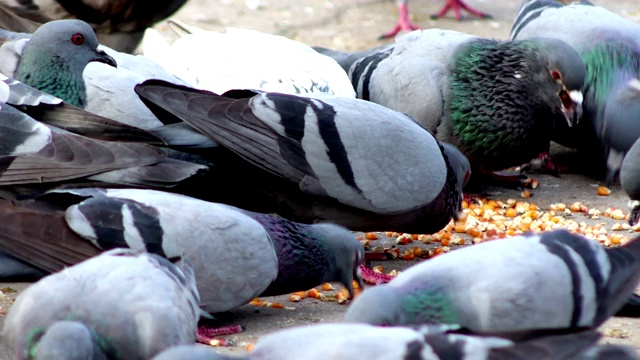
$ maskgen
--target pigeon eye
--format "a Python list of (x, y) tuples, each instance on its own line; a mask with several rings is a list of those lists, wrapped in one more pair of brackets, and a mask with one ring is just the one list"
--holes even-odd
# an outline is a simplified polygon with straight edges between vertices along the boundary
[(84, 42), (84, 37), (82, 34), (78, 33), (77, 33), (71, 36), (71, 42), (75, 44), (76, 45), (82, 45)]
[(562, 75), (559, 71), (555, 70), (551, 72), (552, 78), (557, 81), (562, 81)]

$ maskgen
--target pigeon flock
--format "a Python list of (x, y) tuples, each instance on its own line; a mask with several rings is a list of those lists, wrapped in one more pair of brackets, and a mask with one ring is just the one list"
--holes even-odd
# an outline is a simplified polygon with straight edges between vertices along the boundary
[[(420, 359), (424, 360), (473, 359), (640, 359), (634, 347), (601, 343), (598, 327), (625, 307), (640, 303), (634, 291), (640, 282), (640, 235), (612, 248), (565, 229), (522, 234), (463, 247), (416, 263), (381, 285), (365, 286), (373, 274), (364, 248), (354, 232), (390, 231), (413, 234), (434, 234), (460, 218), (469, 188), (490, 184), (519, 188), (530, 184), (525, 174), (503, 172), (542, 158), (547, 170), (559, 171), (547, 154), (552, 140), (592, 157), (594, 167), (603, 167), (598, 181), (619, 182), (630, 200), (629, 224), (634, 227), (640, 220), (640, 26), (586, 0), (568, 4), (551, 0), (526, 0), (514, 20), (510, 39), (499, 40), (443, 29), (420, 30), (409, 19), (406, 0), (398, 1), (400, 20), (386, 38), (408, 29), (391, 44), (356, 52), (310, 46), (284, 37), (241, 28), (218, 33), (171, 21), (170, 26), (184, 34), (171, 45), (150, 26), (174, 13), (185, 1), (97, 1), (0, 1), (0, 280), (32, 279), (7, 312), (0, 338), (11, 359), (272, 359)], [(231, 356), (199, 343), (244, 330), (241, 325), (227, 325), (216, 316), (261, 298), (308, 290), (326, 283), (340, 283), (349, 298), (344, 321), (286, 328), (262, 337), (247, 354)], [(452, 8), (459, 20), (461, 8), (483, 18), (490, 17), (458, 0), (447, 0), (438, 18)], [(142, 56), (129, 54), (147, 32)]]

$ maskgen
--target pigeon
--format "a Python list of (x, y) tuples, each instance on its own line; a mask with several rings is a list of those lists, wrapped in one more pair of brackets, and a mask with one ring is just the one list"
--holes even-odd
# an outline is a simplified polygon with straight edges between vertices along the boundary
[(636, 140), (640, 138), (640, 101), (640, 80), (633, 78), (615, 94), (608, 100), (603, 114), (604, 124), (601, 132), (602, 136), (601, 140), (607, 147), (607, 172), (605, 180), (607, 187), (611, 185), (622, 166), (622, 163), (626, 153), (631, 149)]
[(144, 55), (162, 66), (171, 73), (187, 82), (190, 86), (220, 94), (233, 89), (247, 89), (294, 94), (328, 93), (338, 96), (355, 97), (355, 92), (348, 77), (342, 68), (330, 57), (320, 54), (304, 43), (281, 36), (248, 29), (236, 28), (226, 28), (225, 32), (208, 31), (169, 20), (168, 24), (186, 34), (169, 45), (155, 29), (148, 29), (143, 43)]
[[(564, 41), (576, 49), (584, 61), (587, 73), (584, 89), (584, 114), (577, 127), (569, 128), (559, 123), (553, 133), (553, 140), (565, 146), (575, 148), (586, 154), (599, 165), (597, 170), (606, 170), (605, 180), (610, 185), (620, 167), (624, 154), (634, 141), (630, 138), (640, 136), (636, 120), (640, 115), (640, 106), (627, 106), (629, 102), (628, 98), (637, 92), (637, 79), (640, 75), (640, 25), (587, 1), (582, 1), (565, 6), (559, 2), (548, 0), (537, 0), (524, 3), (515, 20), (510, 35), (511, 39), (527, 39), (545, 36), (556, 38)], [(621, 117), (619, 106), (626, 106)], [(591, 160), (591, 168), (596, 167), (593, 160)]]
[(200, 310), (198, 306), (199, 296), (195, 286), (193, 271), (187, 262), (179, 261), (175, 264), (157, 255), (136, 252), (128, 249), (114, 249), (46, 277), (21, 292), (7, 314), (2, 332), (3, 341), (11, 354), (11, 358), (68, 359), (74, 360), (115, 358), (124, 359), (148, 359), (171, 346), (194, 343)]
[[(397, 0), (398, 12), (399, 14), (398, 21), (393, 29), (379, 36), (379, 39), (386, 39), (394, 37), (402, 32), (409, 32), (420, 29), (420, 27), (416, 25), (410, 20), (408, 8), (408, 0)], [(483, 18), (488, 19), (492, 18), (492, 16), (472, 8), (462, 0), (445, 0), (445, 5), (437, 14), (431, 15), (431, 19), (435, 20), (444, 17), (452, 9), (455, 13), (456, 18), (459, 22), (462, 19), (461, 10), (465, 10), (471, 14)]]
[(637, 139), (633, 145), (627, 153), (623, 161), (620, 172), (620, 181), (623, 189), (630, 198), (630, 203), (631, 211), (629, 215), (629, 224), (633, 226), (637, 225), (640, 218), (640, 139)]
[[(13, 185), (32, 185), (33, 191), (57, 186), (62, 182), (88, 182), (138, 186), (171, 187), (204, 171), (206, 166), (170, 158), (166, 151), (151, 144), (160, 142), (156, 137), (142, 130), (91, 114), (66, 104), (62, 100), (0, 74), (0, 125), (4, 130), (0, 132), (0, 160), (2, 164), (0, 174), (0, 186)], [(40, 122), (29, 115), (37, 116)]]
[(117, 67), (115, 59), (97, 48), (99, 44), (94, 32), (87, 23), (76, 20), (61, 20), (44, 24), (35, 31), (33, 36), (25, 45), (15, 75), (16, 80), (63, 99), (70, 104), (82, 108), (86, 103), (86, 87), (82, 78), (82, 73), (86, 65), (94, 61), (101, 62), (113, 67)]
[(433, 326), (413, 328), (403, 327), (381, 327), (364, 324), (340, 323), (329, 323), (307, 326), (298, 326), (278, 331), (267, 335), (260, 339), (249, 354), (242, 356), (230, 356), (221, 354), (209, 347), (193, 345), (181, 345), (168, 349), (154, 357), (153, 360), (189, 359), (198, 360), (251, 360), (274, 359), (282, 360), (305, 359), (354, 359), (358, 358), (393, 360), (415, 359), (426, 360), (448, 360), (452, 359), (471, 360), (513, 360), (538, 359), (556, 360), (567, 359), (608, 359), (600, 355), (605, 352), (618, 355), (610, 358), (630, 360), (639, 358), (634, 349), (628, 346), (602, 345), (594, 344), (601, 337), (596, 331), (588, 330), (574, 334), (541, 336), (532, 340), (515, 343), (503, 338), (462, 335), (444, 331)]
[(475, 334), (496, 334), (513, 339), (523, 339), (541, 331), (573, 331), (584, 328), (596, 328), (619, 310), (631, 296), (640, 278), (640, 237), (632, 240), (624, 246), (606, 249), (598, 243), (566, 230), (558, 230), (537, 234), (531, 233), (502, 240), (487, 242), (461, 249), (416, 265), (401, 273), (389, 283), (368, 288), (351, 304), (345, 316), (347, 322), (395, 325), (434, 323), (455, 324)]
[[(279, 295), (308, 289), (326, 282), (340, 281), (353, 296), (353, 279), (363, 286), (358, 270), (365, 255), (362, 246), (352, 233), (342, 227), (328, 223), (311, 225), (297, 224), (284, 219), (246, 211), (227, 205), (207, 202), (176, 194), (144, 189), (107, 189), (85, 188), (52, 191), (36, 199), (18, 202), (0, 201), (1, 249), (21, 260), (44, 271), (53, 272), (82, 261), (103, 251), (118, 247), (125, 247), (157, 254), (167, 258), (184, 257), (193, 266), (203, 309), (210, 313), (225, 312), (247, 303), (257, 296)], [(43, 224), (34, 232), (33, 223)]]
[(431, 29), (412, 32), (396, 39), (396, 43), (356, 53), (348, 53), (320, 48), (314, 49), (333, 57), (348, 72), (359, 98), (377, 103), (407, 114), (433, 132), (439, 140), (455, 145), (465, 154), (478, 174), (500, 170), (527, 162), (549, 148), (549, 134), (555, 122), (575, 123), (580, 113), (585, 72), (584, 64), (576, 51), (566, 44), (555, 39), (543, 38), (520, 41), (502, 41), (486, 39), (450, 30)]
[[(97, 49), (118, 64), (117, 68), (98, 61), (84, 62), (72, 50), (61, 54), (57, 53), (60, 46), (53, 47), (25, 46), (32, 41), (56, 44), (61, 41), (52, 38), (50, 31), (37, 31), (33, 34), (8, 34), (12, 40), (5, 43), (0, 47), (0, 57), (4, 59), (0, 66), (0, 72), (10, 77), (17, 77), (20, 72), (33, 79), (33, 68), (44, 67), (43, 73), (45, 78), (53, 72), (59, 76), (70, 80), (73, 91), (61, 91), (49, 88), (49, 81), (32, 81), (31, 85), (58, 97), (69, 104), (81, 107), (85, 110), (122, 123), (147, 130), (151, 130), (163, 125), (155, 116), (139, 99), (133, 89), (135, 85), (150, 78), (159, 79), (183, 84), (187, 83), (169, 72), (149, 58), (122, 53), (101, 45)], [(171, 146), (179, 148), (202, 148), (213, 147), (217, 145), (190, 127), (177, 125), (170, 128), (164, 127), (155, 135)], [(95, 41), (95, 36), (85, 23), (78, 20), (67, 20), (48, 23), (61, 33), (65, 42), (74, 35), (79, 26), (87, 31), (86, 37), (90, 37)], [(51, 68), (46, 64), (46, 59), (53, 59), (61, 67)], [(36, 59), (34, 65), (23, 64), (22, 57)]]
[[(188, 0), (114, 0), (106, 1), (90, 0), (72, 1), (50, 0), (0, 0), (0, 5), (9, 6), (11, 10), (28, 19), (41, 23), (64, 19), (79, 19), (88, 23), (96, 31), (99, 42), (121, 52), (132, 53), (136, 50), (144, 35), (146, 29), (176, 13)], [(29, 32), (33, 31), (28, 28), (20, 31)], [(5, 27), (5, 29), (17, 31), (11, 27)]]
[(136, 91), (146, 104), (168, 123), (174, 121), (185, 121), (224, 147), (236, 153), (252, 166), (253, 172), (246, 175), (234, 169), (236, 178), (259, 179), (252, 187), (266, 187), (271, 176), (281, 187), (267, 192), (276, 192), (281, 207), (273, 211), (291, 220), (305, 223), (327, 221), (343, 225), (352, 230), (370, 231), (383, 230), (425, 234), (439, 231), (461, 212), (462, 185), (470, 173), (467, 159), (453, 146), (442, 147), (432, 134), (406, 115), (367, 101), (330, 95), (302, 96), (278, 93), (261, 93), (237, 91), (227, 96), (155, 80), (150, 80), (136, 86)]

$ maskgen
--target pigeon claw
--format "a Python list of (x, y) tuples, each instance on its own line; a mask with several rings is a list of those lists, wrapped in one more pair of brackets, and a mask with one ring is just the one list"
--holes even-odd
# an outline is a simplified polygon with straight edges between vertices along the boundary
[(640, 219), (640, 204), (636, 203), (632, 208), (629, 214), (629, 223), (631, 226), (635, 226), (638, 222)]
[(421, 28), (412, 22), (409, 17), (407, 5), (403, 3), (399, 5), (398, 9), (399, 13), (399, 18), (396, 24), (393, 29), (379, 36), (378, 39), (379, 40), (387, 39), (395, 37), (398, 33), (403, 32), (410, 32), (416, 30), (420, 30)]
[(464, 10), (473, 15), (485, 19), (492, 19), (493, 17), (491, 15), (472, 8), (468, 5), (462, 0), (446, 0), (444, 7), (436, 14), (430, 16), (431, 20), (436, 20), (442, 18), (451, 10), (453, 10), (457, 21), (462, 21), (462, 15), (461, 10)]
[(245, 328), (241, 325), (228, 325), (230, 326), (217, 327), (217, 328), (205, 326), (199, 326), (197, 330), (196, 337), (196, 342), (207, 345), (215, 347), (228, 346), (233, 346), (235, 345), (233, 341), (228, 339), (224, 339), (218, 338), (218, 336), (236, 334), (245, 331)]
[(390, 282), (394, 277), (394, 276), (376, 272), (369, 268), (363, 265), (360, 265), (361, 276), (364, 281), (370, 284), (377, 285)]

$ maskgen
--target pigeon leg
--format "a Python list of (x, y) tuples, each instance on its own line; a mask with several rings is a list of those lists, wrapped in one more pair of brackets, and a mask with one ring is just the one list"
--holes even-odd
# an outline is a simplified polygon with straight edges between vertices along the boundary
[(446, 0), (446, 2), (442, 9), (437, 14), (431, 15), (431, 19), (437, 19), (442, 18), (450, 11), (448, 10), (453, 10), (455, 14), (456, 20), (460, 21), (462, 18), (461, 14), (461, 10), (464, 10), (473, 15), (483, 18), (487, 19), (494, 18), (490, 15), (482, 12), (472, 8), (468, 5), (462, 0)]
[(550, 155), (546, 152), (542, 152), (538, 157), (527, 163), (519, 167), (520, 172), (531, 172), (546, 173), (555, 177), (559, 177), (560, 173), (569, 171), (567, 167), (561, 167), (554, 163)]
[(378, 285), (383, 283), (387, 283), (393, 279), (394, 277), (386, 274), (374, 272), (373, 270), (363, 265), (360, 265), (360, 270), (362, 278), (364, 281), (370, 284)]
[(480, 183), (484, 185), (489, 185), (506, 188), (517, 189), (524, 189), (527, 185), (527, 181), (528, 177), (526, 175), (518, 173), (499, 173), (491, 171), (480, 171)]
[(231, 325), (220, 327), (215, 328), (201, 325), (202, 326), (198, 326), (196, 337), (196, 342), (216, 347), (221, 346), (233, 346), (233, 342), (230, 340), (217, 338), (218, 336), (236, 334), (244, 331), (246, 329), (240, 325)]
[(409, 17), (408, 9), (406, 0), (400, 0), (398, 3), (398, 8), (399, 16), (398, 21), (392, 30), (383, 34), (379, 36), (379, 40), (391, 38), (395, 36), (401, 32), (408, 32), (421, 29), (411, 21)]

